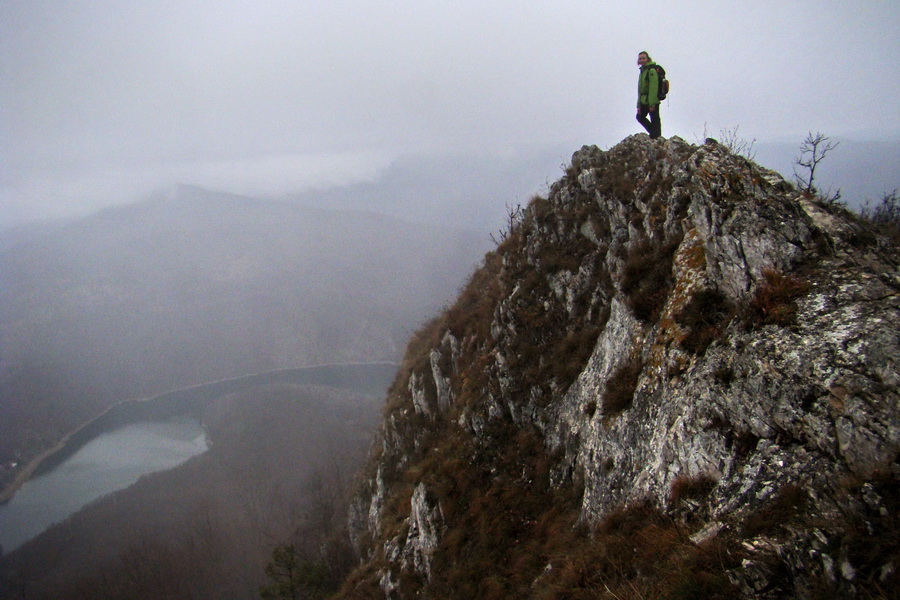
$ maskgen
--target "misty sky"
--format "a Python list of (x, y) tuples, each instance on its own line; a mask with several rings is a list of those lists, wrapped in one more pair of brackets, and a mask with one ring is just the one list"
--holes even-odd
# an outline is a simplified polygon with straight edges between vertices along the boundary
[(670, 99), (663, 107), (663, 132), (695, 143), (704, 135), (739, 126), (741, 135), (761, 141), (799, 141), (810, 131), (863, 140), (900, 137), (900, 71), (896, 65), (900, 11), (897, 1), (608, 2), (601, 0), (508, 1), (200, 0), (109, 1), (99, 0), (0, 0), (0, 223), (79, 212), (183, 182), (250, 195), (272, 195), (372, 178), (398, 157), (411, 154), (509, 155), (559, 144), (610, 146), (641, 129), (634, 119), (637, 51), (646, 50), (666, 68), (673, 85)]

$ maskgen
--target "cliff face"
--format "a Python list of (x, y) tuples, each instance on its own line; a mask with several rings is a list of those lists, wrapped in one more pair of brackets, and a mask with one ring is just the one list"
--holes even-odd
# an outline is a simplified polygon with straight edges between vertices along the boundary
[(503, 243), (487, 257), (455, 304), (415, 336), (390, 394), (376, 448), (350, 516), (352, 536), (363, 563), (344, 585), (343, 597), (503, 598), (690, 597), (830, 597), (897, 589), (900, 560), (897, 523), (900, 434), (900, 303), (897, 249), (849, 215), (801, 196), (783, 179), (709, 140), (701, 146), (637, 135), (606, 151), (587, 146), (574, 154), (571, 165), (546, 198), (535, 198), (513, 221)]

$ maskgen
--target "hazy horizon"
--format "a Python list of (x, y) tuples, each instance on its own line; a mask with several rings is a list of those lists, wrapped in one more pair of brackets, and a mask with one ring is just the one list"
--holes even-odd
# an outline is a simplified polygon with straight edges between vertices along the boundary
[[(450, 157), (502, 162), (567, 147), (569, 155), (584, 143), (608, 147), (641, 129), (634, 119), (637, 51), (646, 50), (668, 70), (673, 89), (663, 108), (663, 134), (689, 140), (737, 127), (747, 140), (798, 146), (809, 130), (855, 142), (900, 140), (900, 105), (891, 101), (900, 91), (897, 66), (882, 58), (895, 49), (900, 7), (887, 3), (793, 2), (764, 1), (741, 5), (646, 2), (640, 8), (590, 1), (513, 3), (505, 0), (473, 5), (422, 0), (381, 5), (352, 0), (312, 5), (276, 0), (261, 3), (163, 0), (152, 4), (37, 0), (0, 3), (0, 224), (83, 214), (104, 206), (129, 202), (179, 182), (254, 197), (276, 197), (375, 181), (410, 156), (437, 160)], [(532, 177), (536, 187), (559, 174), (539, 168)]]

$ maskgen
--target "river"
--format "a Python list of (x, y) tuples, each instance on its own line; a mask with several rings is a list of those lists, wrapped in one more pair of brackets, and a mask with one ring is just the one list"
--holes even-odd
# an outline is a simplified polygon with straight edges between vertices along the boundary
[(389, 362), (327, 365), (273, 371), (209, 383), (173, 391), (147, 400), (122, 402), (69, 436), (66, 444), (41, 462), (33, 474), (6, 504), (0, 505), (0, 546), (4, 552), (9, 552), (55, 523), (61, 521), (99, 497), (129, 486), (145, 474), (172, 468), (208, 449), (200, 418), (203, 407), (219, 398), (254, 386), (278, 383), (323, 385), (364, 394), (384, 394), (398, 366)]
[(181, 419), (169, 422), (152, 422), (131, 424), (101, 435), (90, 441), (51, 471), (27, 481), (6, 505), (0, 506), (0, 543), (5, 553), (12, 550), (53, 524), (64, 519), (95, 499), (114, 491), (128, 487), (145, 474), (172, 468), (207, 449), (206, 439), (200, 423), (197, 419)]

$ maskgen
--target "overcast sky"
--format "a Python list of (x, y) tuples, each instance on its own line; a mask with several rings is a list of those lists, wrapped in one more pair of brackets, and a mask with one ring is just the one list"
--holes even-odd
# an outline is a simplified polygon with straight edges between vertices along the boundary
[(663, 134), (697, 142), (704, 134), (740, 126), (740, 135), (762, 141), (799, 141), (810, 131), (857, 139), (896, 139), (900, 134), (900, 71), (897, 66), (900, 6), (896, 1), (678, 1), (630, 3), (595, 0), (548, 1), (160, 0), (149, 2), (86, 0), (0, 0), (0, 225), (30, 217), (69, 214), (181, 182), (247, 194), (274, 194), (374, 177), (397, 157), (410, 154), (508, 155), (563, 143), (612, 145), (641, 128), (634, 120), (637, 51), (646, 50), (667, 69), (673, 88), (663, 111)]

